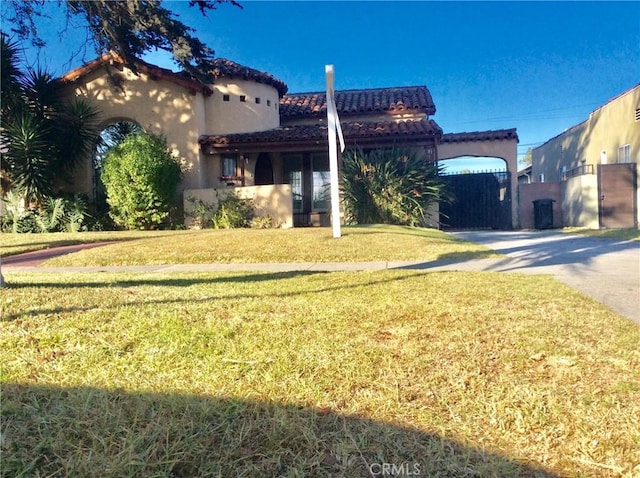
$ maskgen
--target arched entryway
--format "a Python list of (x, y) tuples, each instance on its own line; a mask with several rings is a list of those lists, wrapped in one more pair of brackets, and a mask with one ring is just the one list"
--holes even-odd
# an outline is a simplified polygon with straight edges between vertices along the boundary
[(257, 159), (255, 169), (254, 177), (254, 181), (255, 185), (270, 185), (274, 184), (274, 175), (273, 168), (270, 156), (268, 153), (260, 153)]
[[(438, 162), (445, 165), (451, 160), (453, 164), (465, 161), (466, 165), (450, 172), (457, 173), (443, 176), (450, 185), (458, 201), (450, 205), (440, 204), (441, 227), (458, 228), (487, 228), (510, 229), (518, 227), (517, 204), (517, 139), (516, 129), (465, 133), (444, 134), (437, 148)], [(479, 164), (478, 169), (472, 166)]]

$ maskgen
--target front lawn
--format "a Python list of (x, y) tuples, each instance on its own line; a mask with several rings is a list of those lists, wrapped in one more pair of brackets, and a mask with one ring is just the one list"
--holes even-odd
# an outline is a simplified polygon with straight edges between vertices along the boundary
[[(383, 469), (430, 476), (601, 476), (634, 477), (640, 472), (640, 328), (549, 277), (512, 274), (405, 271), (345, 273), (166, 274), (43, 274), (11, 273), (10, 287), (0, 291), (2, 327), (0, 354), (2, 365), (2, 476), (86, 476), (354, 477), (383, 476)], [(250, 249), (249, 241), (235, 245)]]
[[(334, 240), (331, 228), (254, 229), (136, 232), (114, 233), (94, 233), (39, 235), (1, 235), (0, 240), (0, 253), (6, 254), (16, 251), (20, 245), (23, 251), (30, 242), (42, 248), (48, 243), (59, 244), (64, 241), (83, 241), (87, 242), (115, 240), (114, 244), (53, 259), (45, 264), (51, 266), (89, 266), (166, 264), (290, 262), (363, 262), (476, 258), (496, 256), (495, 252), (485, 247), (458, 239), (439, 230), (379, 225), (377, 226), (343, 227), (343, 237)], [(89, 234), (90, 241), (82, 234)]]

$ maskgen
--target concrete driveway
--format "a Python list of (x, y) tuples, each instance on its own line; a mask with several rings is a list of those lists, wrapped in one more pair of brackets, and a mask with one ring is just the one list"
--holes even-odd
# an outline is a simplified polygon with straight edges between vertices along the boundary
[(573, 288), (593, 298), (640, 325), (640, 241), (623, 241), (550, 231), (465, 231), (452, 233), (458, 237), (484, 245), (505, 255), (505, 259), (470, 262), (476, 262), (474, 269), (479, 270), (541, 274), (549, 274)]

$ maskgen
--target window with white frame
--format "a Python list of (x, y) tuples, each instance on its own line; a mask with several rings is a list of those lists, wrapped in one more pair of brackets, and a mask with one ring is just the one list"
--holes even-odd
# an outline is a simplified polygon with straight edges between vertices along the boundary
[(237, 174), (237, 157), (234, 155), (226, 155), (228, 156), (223, 156), (222, 161), (222, 177), (235, 177)]
[(631, 145), (627, 144), (618, 148), (618, 163), (630, 163), (630, 146)]

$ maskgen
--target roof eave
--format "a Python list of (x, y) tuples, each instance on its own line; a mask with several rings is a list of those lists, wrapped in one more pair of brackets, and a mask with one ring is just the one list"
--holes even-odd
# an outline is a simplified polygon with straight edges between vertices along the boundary
[[(137, 60), (134, 65), (137, 70), (144, 73), (154, 80), (164, 80), (181, 86), (192, 93), (199, 92), (207, 96), (213, 95), (213, 90), (199, 81), (181, 77), (176, 73), (147, 63), (141, 60)], [(117, 52), (110, 52), (61, 76), (57, 81), (65, 85), (74, 83), (90, 73), (105, 65), (119, 64), (124, 66), (127, 64)]]

